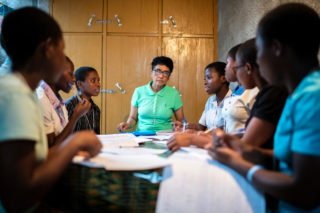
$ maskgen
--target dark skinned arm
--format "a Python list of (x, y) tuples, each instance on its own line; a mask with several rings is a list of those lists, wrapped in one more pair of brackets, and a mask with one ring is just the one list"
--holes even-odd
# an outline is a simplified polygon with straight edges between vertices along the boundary
[(65, 169), (75, 154), (81, 150), (86, 151), (92, 156), (96, 155), (101, 150), (101, 145), (95, 134), (87, 131), (68, 137), (64, 142), (51, 149), (49, 154), (46, 160), (40, 163), (35, 158), (35, 141), (22, 140), (2, 141), (0, 144), (0, 169), (1, 173), (0, 178), (0, 193), (1, 201), (8, 212), (20, 212), (29, 208), (43, 197), (57, 180)]

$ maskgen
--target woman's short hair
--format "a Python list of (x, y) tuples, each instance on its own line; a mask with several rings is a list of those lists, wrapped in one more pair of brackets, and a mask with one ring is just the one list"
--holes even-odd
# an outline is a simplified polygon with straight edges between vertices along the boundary
[(168, 67), (171, 74), (173, 72), (173, 68), (174, 68), (172, 59), (168, 57), (164, 56), (159, 56), (154, 58), (151, 64), (152, 68), (152, 70), (153, 70), (155, 66), (160, 65), (164, 65)]
[[(218, 61), (216, 62), (215, 62), (208, 64), (205, 68), (206, 71), (208, 69), (210, 73), (213, 72), (217, 72), (220, 77), (223, 76), (225, 76), (225, 71), (226, 63)], [(224, 84), (229, 85), (229, 82), (227, 81), (224, 82), (226, 83)]]
[[(97, 72), (95, 68), (87, 66), (81, 66), (83, 67), (79, 67), (75, 72), (75, 78), (76, 82), (79, 81), (80, 81), (84, 82), (89, 74), (89, 73), (93, 72)], [(76, 85), (77, 89), (79, 89), (77, 83)]]
[(220, 76), (225, 76), (225, 71), (226, 63), (218, 61), (216, 62), (215, 62), (208, 64), (205, 68), (206, 71), (207, 69), (211, 71), (213, 68), (219, 75)]
[(236, 54), (238, 50), (241, 45), (241, 44), (242, 43), (238, 44), (232, 47), (228, 52), (227, 57), (230, 57), (234, 60), (236, 60)]
[(238, 59), (240, 60), (236, 62), (241, 65), (248, 63), (254, 66), (258, 67), (257, 60), (257, 49), (255, 43), (255, 37), (244, 42), (239, 48), (236, 55), (237, 61)]
[(47, 41), (50, 37), (54, 42), (58, 42), (62, 37), (62, 32), (57, 22), (49, 15), (45, 12), (34, 7), (27, 7), (15, 10), (6, 15), (2, 23), (1, 30), (1, 34), (0, 41), (3, 48), (11, 60), (13, 69), (18, 69), (26, 65), (27, 61), (32, 57), (38, 47), (42, 42)]
[(320, 18), (316, 11), (304, 4), (298, 3), (289, 3), (280, 6), (266, 14), (259, 23), (258, 27), (257, 36), (263, 39), (264, 42), (270, 42), (273, 40), (277, 40), (282, 43), (290, 47), (299, 57), (307, 59), (308, 57), (316, 57), (319, 49), (320, 37)]
[(85, 81), (87, 76), (88, 76), (89, 73), (93, 72), (97, 72), (95, 68), (87, 66), (81, 66), (83, 67), (79, 67), (75, 72), (75, 77), (76, 81)]

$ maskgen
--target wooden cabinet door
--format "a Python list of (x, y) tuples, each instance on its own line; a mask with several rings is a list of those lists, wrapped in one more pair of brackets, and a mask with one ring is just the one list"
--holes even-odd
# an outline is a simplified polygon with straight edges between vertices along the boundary
[[(163, 33), (168, 34), (174, 33), (185, 34), (191, 34), (212, 35), (213, 33), (214, 13), (213, 15), (214, 7), (214, 0), (163, 0), (163, 12), (162, 21), (167, 20), (168, 22), (167, 24), (163, 24)], [(176, 27), (173, 26), (172, 21), (168, 18), (171, 16), (176, 23)]]
[[(151, 34), (158, 33), (159, 29), (159, 0), (108, 0), (108, 20), (113, 21), (107, 25), (107, 32), (119, 32), (140, 33), (144, 33)], [(119, 26), (114, 15), (118, 15), (118, 17), (121, 22), (122, 26)]]
[[(103, 19), (103, 0), (52, 0), (52, 15), (58, 22), (62, 28), (63, 32), (102, 32), (103, 25), (100, 23), (98, 23), (95, 21)], [(91, 18), (91, 25), (89, 23)]]
[(183, 105), (185, 116), (188, 122), (197, 123), (199, 120), (204, 108), (208, 96), (204, 89), (204, 70), (205, 66), (214, 61), (213, 44), (213, 39), (205, 38), (179, 38), (165, 37), (163, 40), (163, 54), (171, 57), (174, 61), (174, 74), (172, 79), (170, 79), (171, 83), (175, 85), (182, 95)]
[[(157, 55), (159, 44), (159, 39), (156, 37), (141, 37), (119, 36), (107, 36), (107, 58), (106, 62), (107, 66), (107, 75), (105, 75), (105, 81), (108, 89), (113, 89), (118, 92), (114, 94), (108, 94), (106, 97), (107, 104), (105, 113), (107, 118), (107, 133), (113, 133), (117, 132), (116, 128), (119, 123), (126, 120), (128, 118), (131, 102), (131, 97), (135, 88), (147, 84), (151, 79), (151, 60)], [(118, 82), (127, 93), (122, 94), (115, 86)]]

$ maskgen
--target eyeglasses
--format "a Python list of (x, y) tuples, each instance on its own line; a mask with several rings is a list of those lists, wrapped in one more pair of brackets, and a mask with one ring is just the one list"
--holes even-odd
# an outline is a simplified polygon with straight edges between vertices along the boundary
[(152, 71), (156, 74), (155, 75), (159, 76), (161, 74), (165, 77), (169, 77), (171, 73), (170, 72), (170, 71), (165, 70), (167, 71), (163, 71), (159, 69), (155, 69), (155, 70)]
[(246, 64), (242, 65), (235, 66), (232, 68), (234, 71), (235, 72), (239, 69), (245, 66), (245, 65)]

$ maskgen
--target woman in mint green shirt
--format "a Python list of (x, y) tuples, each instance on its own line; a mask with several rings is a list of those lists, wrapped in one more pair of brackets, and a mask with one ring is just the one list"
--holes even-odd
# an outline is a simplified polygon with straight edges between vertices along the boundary
[(174, 115), (176, 120), (182, 122), (184, 118), (182, 101), (179, 92), (175, 89), (166, 85), (173, 71), (173, 61), (169, 58), (164, 56), (160, 56), (154, 58), (151, 64), (152, 66), (152, 81), (143, 86), (136, 88), (132, 97), (130, 115), (126, 122), (119, 123), (118, 129), (121, 131), (125, 130), (136, 124), (137, 124), (136, 130), (152, 130), (156, 131), (163, 130), (172, 130), (172, 115)]

